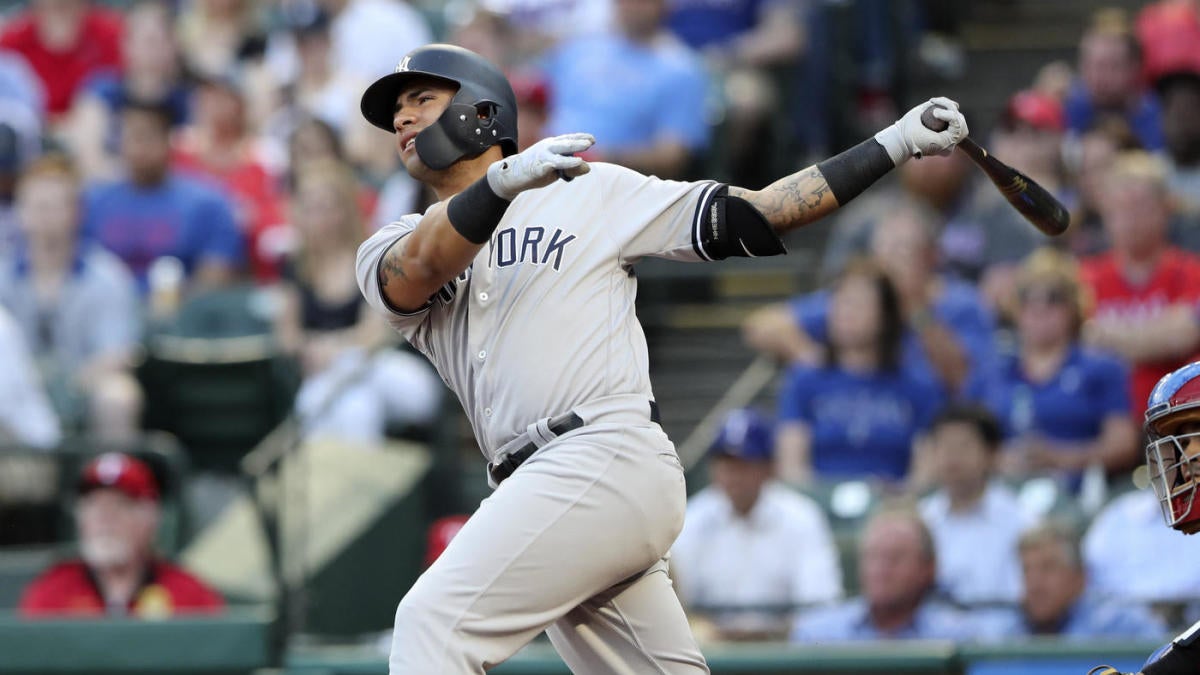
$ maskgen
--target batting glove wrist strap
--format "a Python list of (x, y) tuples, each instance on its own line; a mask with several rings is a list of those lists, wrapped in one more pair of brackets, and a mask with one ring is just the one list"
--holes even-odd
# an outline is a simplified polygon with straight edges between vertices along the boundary
[(898, 121), (892, 125), (876, 133), (874, 139), (885, 151), (893, 166), (898, 166), (905, 162), (910, 156), (910, 151), (901, 134)]
[(894, 168), (895, 162), (886, 148), (877, 138), (867, 140), (833, 157), (819, 163), (817, 167), (826, 181), (840, 206), (844, 205)]
[(451, 198), (447, 206), (446, 213), (450, 223), (459, 234), (472, 243), (480, 245), (488, 241), (502, 219), (509, 205), (510, 201), (496, 194), (486, 177), (473, 183), (464, 190)]
[(503, 199), (510, 200), (522, 191), (543, 187), (552, 183), (559, 177), (572, 178), (585, 174), (590, 170), (587, 162), (573, 154), (586, 150), (595, 142), (591, 134), (575, 133), (543, 139), (522, 152), (493, 163), (488, 169), (487, 180), (493, 192)]

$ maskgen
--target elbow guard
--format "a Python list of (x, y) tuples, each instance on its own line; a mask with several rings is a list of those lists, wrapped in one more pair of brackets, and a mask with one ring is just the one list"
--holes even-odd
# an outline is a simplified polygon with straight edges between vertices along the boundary
[(721, 186), (703, 203), (698, 236), (695, 247), (698, 254), (705, 260), (723, 260), (730, 257), (760, 257), (787, 254), (786, 248), (771, 226), (757, 209), (746, 200), (728, 194), (727, 186)]

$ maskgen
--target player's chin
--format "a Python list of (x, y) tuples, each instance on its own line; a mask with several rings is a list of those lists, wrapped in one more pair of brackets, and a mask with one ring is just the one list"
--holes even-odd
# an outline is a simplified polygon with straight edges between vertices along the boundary
[(401, 156), (402, 163), (410, 176), (419, 181), (433, 175), (435, 171), (422, 162), (415, 151), (411, 151)]

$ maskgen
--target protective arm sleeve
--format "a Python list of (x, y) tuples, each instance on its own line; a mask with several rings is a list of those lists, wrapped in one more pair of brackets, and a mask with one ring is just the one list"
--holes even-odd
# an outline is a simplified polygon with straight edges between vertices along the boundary
[(728, 194), (728, 186), (722, 186), (710, 195), (702, 205), (694, 243), (697, 253), (705, 260), (723, 260), (730, 257), (760, 257), (787, 254), (786, 248), (769, 223), (749, 201)]

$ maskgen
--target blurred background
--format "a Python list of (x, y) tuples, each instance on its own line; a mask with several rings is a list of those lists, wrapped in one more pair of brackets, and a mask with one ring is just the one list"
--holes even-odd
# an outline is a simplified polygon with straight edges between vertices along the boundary
[[(1144, 401), (1157, 378), (1200, 355), (1200, 2), (1185, 0), (217, 0), (137, 1), (35, 0), (0, 5), (0, 673), (384, 673), (394, 606), (488, 492), (484, 464), (460, 406), (435, 372), (362, 303), (353, 273), (356, 246), (379, 227), (432, 201), (398, 163), (391, 138), (358, 115), (360, 92), (417, 45), (444, 40), (474, 49), (505, 68), (519, 97), (521, 147), (558, 132), (591, 131), (598, 140), (589, 157), (678, 181), (710, 178), (754, 189), (860, 142), (930, 95), (959, 100), (977, 141), (1057, 195), (1073, 214), (1068, 233), (1048, 240), (1022, 220), (963, 154), (910, 161), (833, 217), (787, 235), (788, 256), (695, 266), (650, 259), (639, 264), (639, 314), (648, 334), (655, 395), (689, 476), (689, 520), (671, 556), (676, 584), (715, 673), (1082, 673), (1100, 661), (1136, 671), (1148, 653), (1200, 615), (1200, 546), (1165, 527), (1142, 464)], [(542, 639), (494, 672), (567, 673)]]

